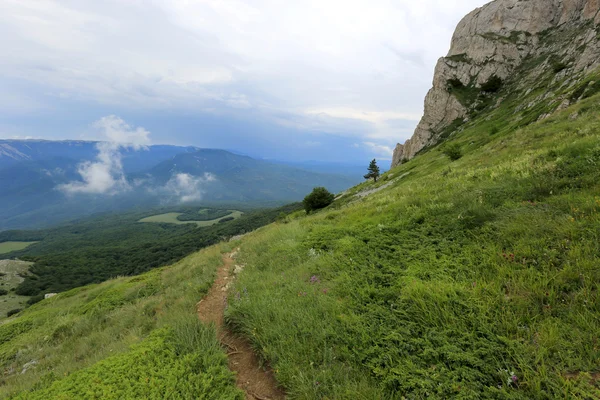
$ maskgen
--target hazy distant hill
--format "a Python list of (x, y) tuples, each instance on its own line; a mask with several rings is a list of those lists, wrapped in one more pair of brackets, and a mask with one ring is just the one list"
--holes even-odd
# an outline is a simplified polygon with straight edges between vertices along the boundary
[(314, 186), (325, 186), (336, 193), (360, 181), (355, 177), (338, 174), (325, 174), (284, 165), (275, 164), (222, 150), (205, 149), (164, 145), (151, 146), (143, 150), (120, 149), (119, 154), (127, 190), (114, 191), (109, 194), (68, 194), (60, 190), (61, 185), (81, 181), (79, 167), (86, 162), (97, 162), (97, 142), (73, 141), (34, 141), (0, 140), (0, 229), (42, 227), (98, 212), (123, 210), (186, 202), (240, 202), (256, 204), (279, 204), (302, 199)]

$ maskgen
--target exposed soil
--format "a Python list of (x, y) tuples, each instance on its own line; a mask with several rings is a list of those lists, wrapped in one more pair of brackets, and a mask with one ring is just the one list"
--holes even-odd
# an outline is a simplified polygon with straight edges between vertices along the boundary
[(229, 331), (224, 324), (224, 313), (227, 296), (227, 291), (235, 278), (233, 272), (234, 258), (238, 250), (223, 256), (223, 265), (219, 268), (215, 282), (204, 299), (197, 304), (198, 317), (205, 323), (214, 322), (217, 328), (221, 343), (228, 351), (229, 368), (237, 374), (237, 386), (245, 392), (247, 400), (274, 400), (285, 399), (285, 394), (278, 386), (270, 368), (262, 369), (259, 360), (248, 341)]

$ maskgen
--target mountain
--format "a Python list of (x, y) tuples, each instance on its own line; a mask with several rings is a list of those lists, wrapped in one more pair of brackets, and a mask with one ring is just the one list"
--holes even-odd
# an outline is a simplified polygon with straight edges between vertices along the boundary
[(145, 173), (145, 177), (152, 177), (154, 186), (165, 186), (176, 174), (185, 174), (201, 177), (208, 173), (215, 178), (213, 182), (208, 182), (204, 188), (203, 201), (238, 201), (242, 202), (271, 201), (291, 201), (300, 200), (316, 186), (323, 186), (334, 192), (338, 192), (355, 184), (358, 180), (341, 175), (323, 174), (283, 165), (279, 165), (268, 162), (234, 154), (223, 150), (202, 149), (192, 153), (180, 154), (167, 161), (162, 162)]
[[(361, 182), (367, 170), (368, 162), (363, 165), (358, 165), (351, 163), (335, 163), (312, 160), (311, 161), (295, 162), (275, 160), (267, 160), (270, 162), (286, 165), (305, 170), (323, 173), (342, 175), (350, 177), (354, 179), (356, 184)], [(382, 165), (382, 172), (385, 172), (386, 167)]]
[(300, 200), (316, 186), (325, 186), (336, 193), (357, 183), (358, 179), (342, 175), (319, 173), (271, 163), (231, 153), (226, 151), (162, 145), (151, 146), (142, 150), (121, 149), (110, 157), (118, 157), (123, 170), (110, 172), (122, 174), (121, 187), (106, 193), (69, 193), (60, 189), (74, 182), (83, 182), (79, 169), (82, 163), (98, 162), (98, 142), (66, 141), (22, 141), (6, 140), (0, 142), (3, 150), (0, 158), (0, 229), (39, 228), (100, 212), (147, 208), (184, 202), (237, 203), (248, 203), (253, 206), (280, 204)]
[[(97, 147), (98, 141), (88, 141), (66, 140), (61, 141), (39, 140), (0, 140), (0, 169), (26, 161), (44, 161), (59, 158), (72, 160), (74, 164), (95, 159), (98, 152)], [(141, 151), (137, 151), (125, 149), (121, 150), (123, 168), (126, 173), (134, 173), (150, 168), (160, 162), (171, 158), (178, 154), (190, 151), (195, 151), (199, 148), (189, 146), (153, 145)]]
[(453, 36), (449, 53), (438, 61), (435, 71), (432, 88), (426, 96), (424, 115), (411, 139), (396, 147), (393, 158), (392, 167), (412, 158), (422, 150), (434, 145), (453, 133), (480, 111), (497, 109), (517, 94), (523, 99), (515, 104), (513, 120), (528, 120), (532, 118), (531, 111), (537, 111), (537, 118), (545, 118), (575, 102), (582, 97), (587, 97), (600, 90), (600, 85), (585, 78), (600, 65), (600, 36), (597, 31), (600, 20), (600, 2), (593, 0), (496, 0), (468, 14), (459, 24)]
[[(123, 277), (57, 294), (13, 315), (0, 325), (0, 367), (4, 372), (0, 396), (19, 399), (103, 397), (178, 398), (236, 399), (268, 397), (247, 389), (248, 379), (237, 383), (229, 366), (267, 372), (279, 391), (301, 399), (492, 399), (497, 400), (600, 399), (600, 388), (600, 170), (600, 68), (579, 70), (571, 63), (548, 68), (546, 54), (513, 70), (511, 76), (485, 79), (482, 86), (462, 87), (454, 80), (451, 95), (462, 100), (469, 115), (431, 135), (420, 150), (403, 158), (376, 182), (366, 181), (348, 190), (326, 208), (310, 214), (297, 210), (258, 230), (197, 252), (177, 263), (133, 277)], [(479, 36), (497, 25), (517, 29), (544, 27), (539, 16), (550, 16), (553, 25), (540, 32), (540, 48), (548, 45), (542, 38), (555, 37), (557, 57), (582, 51), (575, 35), (568, 42), (563, 35), (579, 29), (590, 32), (587, 39), (594, 49), (596, 18), (573, 17), (595, 14), (599, 1), (497, 0), (470, 16), (493, 13), (473, 26), (474, 30), (464, 40), (490, 47), (489, 38)], [(451, 115), (457, 104), (447, 96), (446, 106), (436, 105), (440, 115)], [(207, 305), (212, 305), (210, 324), (199, 319)], [(498, 41), (512, 49), (512, 35)], [(111, 258), (112, 252), (99, 252), (98, 258)], [(238, 363), (242, 355), (257, 362)], [(240, 346), (229, 345), (232, 336)]]

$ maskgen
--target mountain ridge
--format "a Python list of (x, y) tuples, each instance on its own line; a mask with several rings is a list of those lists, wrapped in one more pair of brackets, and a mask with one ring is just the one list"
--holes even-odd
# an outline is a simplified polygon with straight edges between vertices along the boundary
[[(412, 158), (421, 151), (438, 143), (471, 118), (474, 111), (491, 110), (499, 107), (506, 97), (501, 88), (510, 86), (510, 93), (520, 92), (525, 94), (540, 87), (549, 88), (546, 98), (532, 100), (537, 104), (543, 101), (554, 102), (546, 114), (550, 114), (577, 101), (579, 96), (572, 98), (585, 76), (600, 66), (600, 2), (593, 0), (495, 0), (471, 12), (460, 21), (454, 33), (448, 55), (439, 59), (434, 72), (433, 86), (426, 96), (423, 116), (412, 137), (403, 144), (398, 144), (394, 151), (392, 167)], [(542, 81), (542, 76), (552, 71), (556, 75), (548, 82)]]

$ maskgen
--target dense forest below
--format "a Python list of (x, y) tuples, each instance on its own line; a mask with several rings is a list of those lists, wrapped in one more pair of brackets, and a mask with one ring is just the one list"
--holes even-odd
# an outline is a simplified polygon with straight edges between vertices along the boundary
[[(140, 218), (153, 214), (153, 212), (139, 212), (116, 215), (101, 215), (64, 226), (49, 229), (32, 231), (10, 231), (0, 232), (0, 242), (11, 241), (39, 241), (26, 249), (6, 254), (6, 258), (17, 258), (34, 263), (25, 279), (16, 289), (17, 294), (31, 296), (30, 303), (34, 303), (42, 299), (45, 293), (58, 292), (93, 283), (98, 283), (114, 277), (136, 275), (157, 267), (172, 263), (202, 248), (216, 243), (230, 237), (248, 232), (275, 221), (281, 214), (285, 214), (301, 209), (301, 204), (297, 203), (277, 208), (262, 210), (250, 210), (238, 219), (200, 228), (193, 224), (139, 223)], [(201, 207), (180, 209), (187, 214), (198, 213)], [(208, 214), (219, 215), (219, 210)]]

